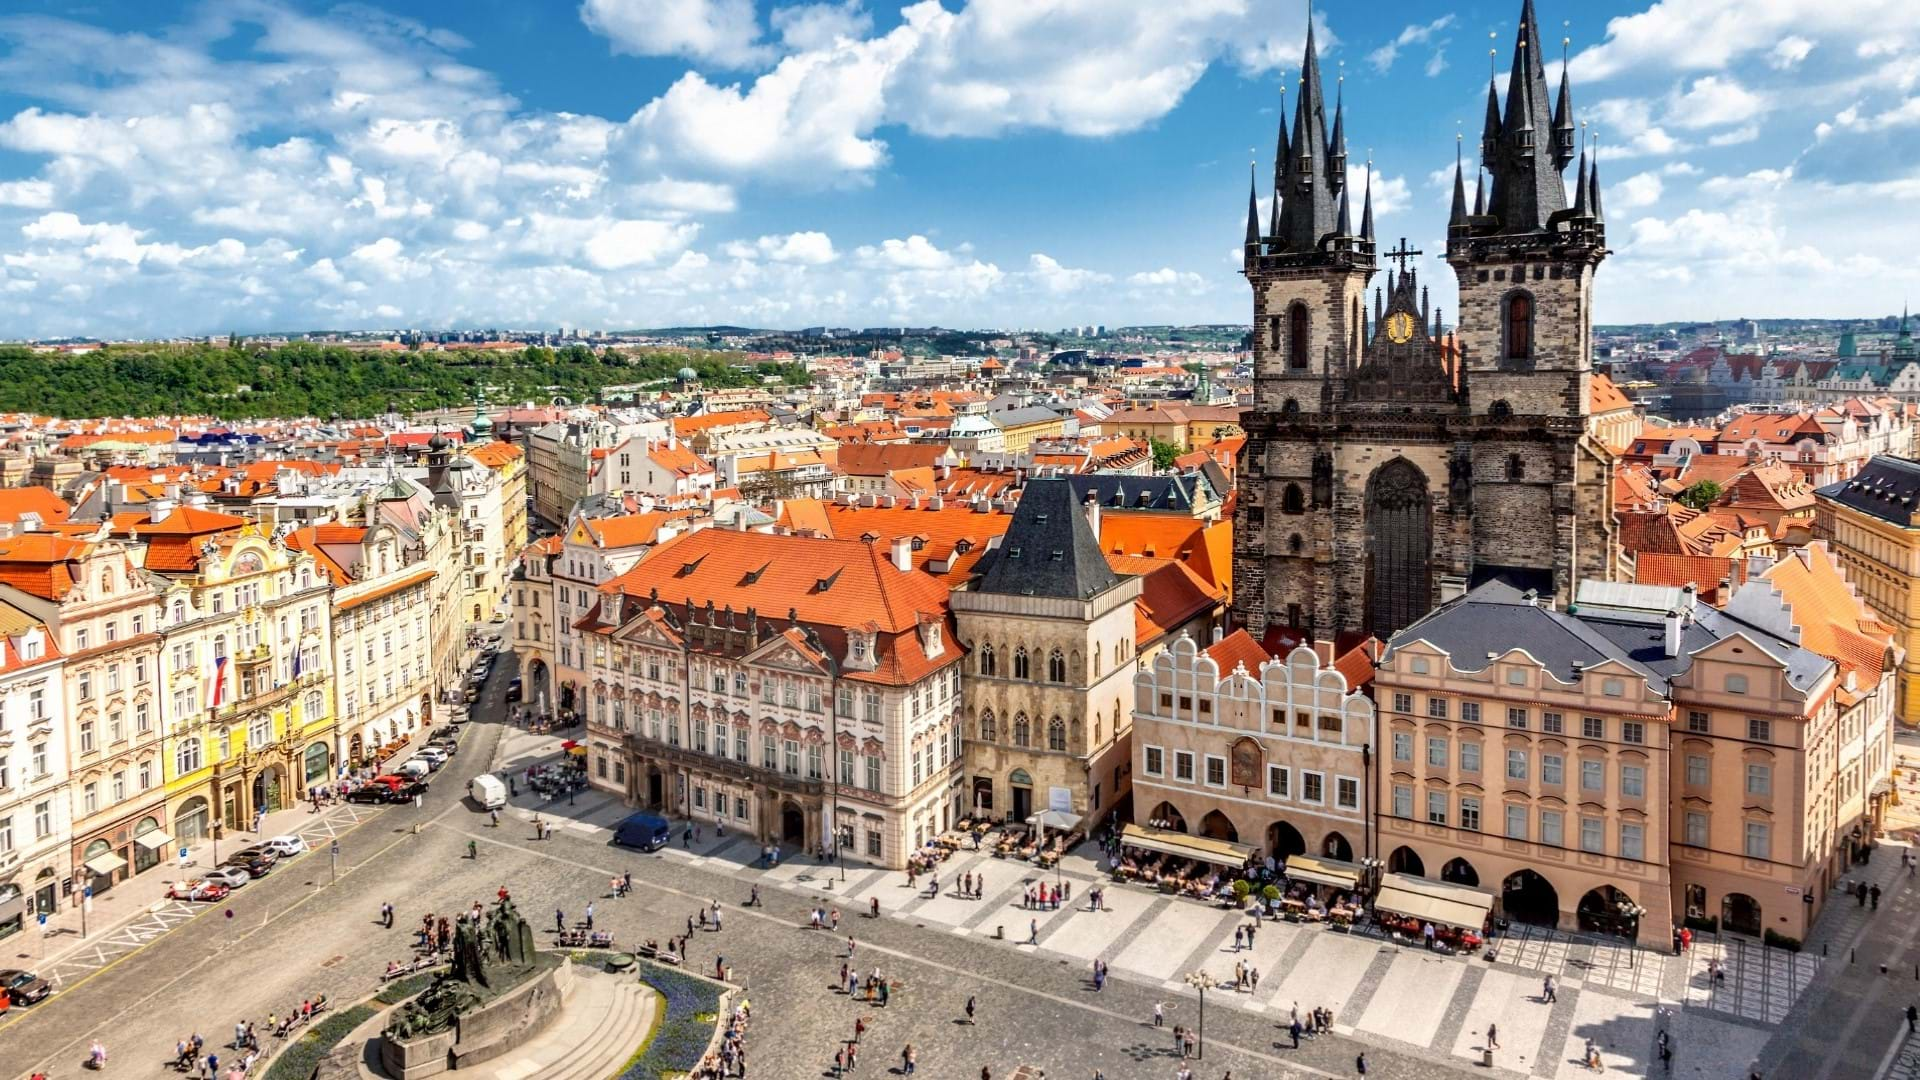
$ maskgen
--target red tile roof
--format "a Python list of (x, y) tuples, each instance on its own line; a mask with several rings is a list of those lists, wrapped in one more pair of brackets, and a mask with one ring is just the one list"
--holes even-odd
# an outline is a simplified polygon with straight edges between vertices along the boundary
[(60, 601), (66, 597), (75, 584), (75, 564), (92, 549), (90, 543), (48, 533), (36, 532), (0, 540), (0, 581), (45, 600)]
[(1206, 654), (1215, 661), (1223, 678), (1241, 665), (1254, 678), (1259, 678), (1261, 665), (1272, 658), (1245, 629), (1236, 630), (1205, 649)]
[(0, 488), (0, 523), (16, 523), (26, 514), (35, 514), (43, 524), (55, 524), (67, 521), (70, 515), (70, 507), (50, 489), (36, 486), (12, 488)]

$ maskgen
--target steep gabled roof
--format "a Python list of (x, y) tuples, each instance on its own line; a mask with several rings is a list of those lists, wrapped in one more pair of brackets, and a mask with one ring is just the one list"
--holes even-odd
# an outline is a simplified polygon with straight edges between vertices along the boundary
[(976, 590), (981, 593), (1087, 599), (1119, 583), (1102, 556), (1099, 543), (1067, 479), (1050, 478), (1028, 481), (1005, 537)]

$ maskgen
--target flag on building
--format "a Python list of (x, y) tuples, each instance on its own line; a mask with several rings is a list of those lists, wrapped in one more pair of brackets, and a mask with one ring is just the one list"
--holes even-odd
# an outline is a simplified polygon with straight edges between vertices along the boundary
[(218, 657), (215, 662), (215, 671), (209, 691), (208, 708), (215, 709), (224, 704), (226, 691), (225, 678), (228, 661), (226, 657)]

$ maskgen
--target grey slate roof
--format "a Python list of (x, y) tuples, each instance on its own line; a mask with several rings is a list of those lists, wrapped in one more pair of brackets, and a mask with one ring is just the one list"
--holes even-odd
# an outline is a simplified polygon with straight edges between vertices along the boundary
[(1817, 494), (1845, 506), (1904, 527), (1911, 527), (1916, 508), (1920, 506), (1920, 461), (1882, 454), (1874, 457), (1853, 478), (1818, 489)]
[(1090, 493), (1095, 494), (1102, 508), (1193, 512), (1196, 485), (1204, 482), (1196, 475), (1163, 475), (1141, 476), (1126, 474), (1075, 474), (1066, 478), (1076, 503), (1084, 503)]
[(974, 592), (992, 594), (1087, 599), (1117, 585), (1120, 579), (1110, 569), (1086, 516), (1066, 479), (1047, 478), (1030, 480), (1025, 487), (1006, 532)]
[(1691, 667), (1693, 653), (1740, 633), (1784, 665), (1790, 685), (1805, 692), (1832, 668), (1831, 661), (1771, 632), (1696, 600), (1693, 621), (1683, 628), (1678, 656), (1665, 656), (1663, 612), (1617, 608), (1584, 608), (1575, 613), (1543, 608), (1506, 583), (1495, 581), (1481, 586), (1424, 617), (1392, 638), (1386, 658), (1413, 641), (1424, 641), (1449, 654), (1451, 665), (1462, 671), (1482, 671), (1493, 657), (1519, 647), (1564, 682), (1572, 680), (1575, 663), (1588, 670), (1607, 660), (1616, 660), (1648, 681), (1659, 695), (1670, 696), (1670, 683)]
[(1062, 419), (1062, 415), (1054, 410), (1043, 406), (1026, 406), (987, 413), (988, 418), (1002, 429), (1030, 424), (1051, 422)]

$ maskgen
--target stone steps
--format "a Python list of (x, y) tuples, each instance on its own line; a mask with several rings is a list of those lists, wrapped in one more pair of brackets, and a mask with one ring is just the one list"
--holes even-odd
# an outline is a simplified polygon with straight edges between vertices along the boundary
[[(601, 992), (608, 1003), (598, 1024), (554, 1065), (540, 1071), (542, 1080), (609, 1080), (638, 1048), (647, 1035), (653, 1016), (653, 996), (652, 991), (628, 975)], [(610, 975), (577, 980), (576, 991), (601, 988), (596, 984), (613, 981)]]

